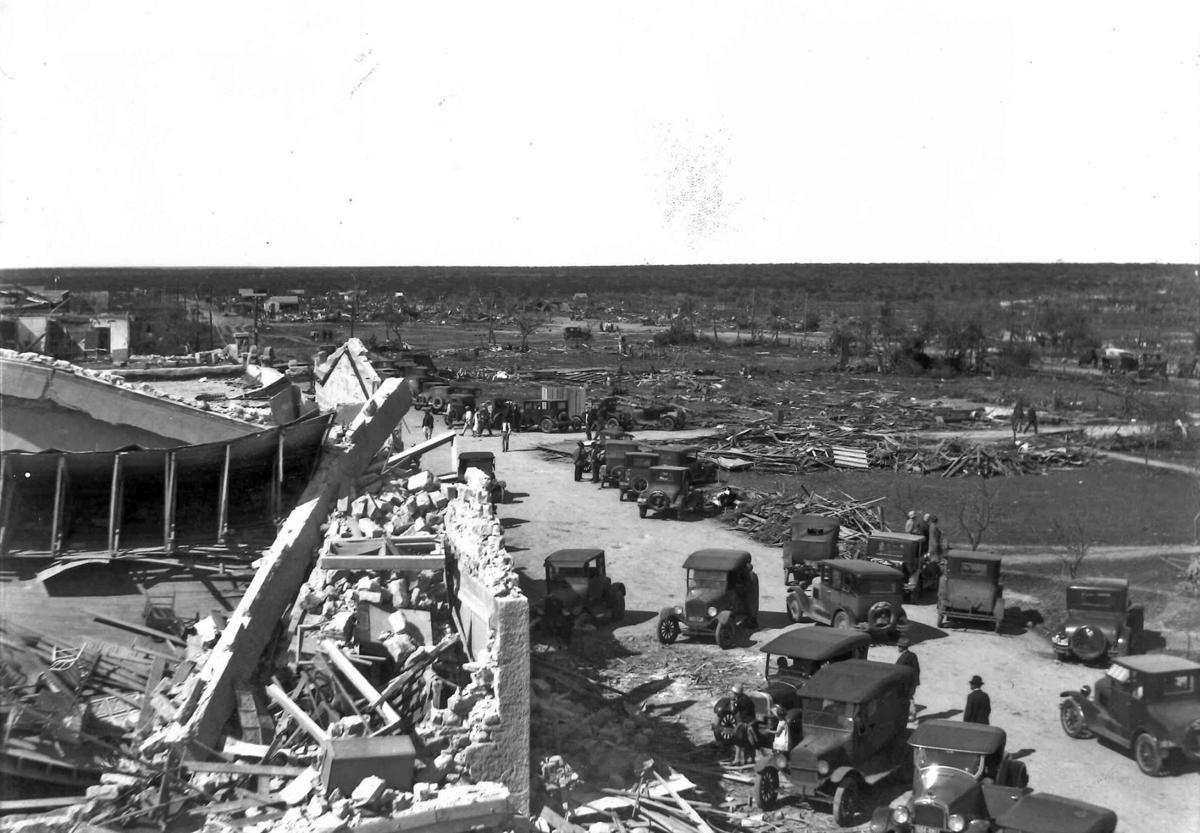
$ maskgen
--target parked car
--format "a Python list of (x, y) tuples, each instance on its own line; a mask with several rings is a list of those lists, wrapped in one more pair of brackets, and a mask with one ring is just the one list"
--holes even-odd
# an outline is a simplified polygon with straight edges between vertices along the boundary
[(654, 424), (659, 430), (678, 430), (684, 428), (687, 422), (687, 417), (684, 409), (676, 405), (669, 405), (656, 404), (643, 407), (634, 417), (637, 422)]
[(605, 397), (595, 403), (601, 424), (606, 428), (628, 431), (634, 427), (635, 423), (634, 415), (630, 407), (622, 405), (616, 397)]
[(503, 503), (506, 496), (506, 485), (505, 481), (498, 479), (496, 474), (494, 453), (482, 451), (459, 452), (458, 461), (457, 478), (459, 482), (466, 482), (466, 471), (472, 468), (480, 470), (490, 478), (489, 496), (492, 503)]
[(682, 466), (666, 465), (656, 465), (649, 468), (648, 487), (637, 496), (639, 517), (644, 518), (651, 512), (661, 516), (673, 512), (677, 518), (682, 519), (689, 514), (697, 515), (702, 513), (705, 498), (703, 492), (693, 488), (690, 470)]
[(636, 500), (649, 487), (650, 481), (651, 468), (660, 464), (660, 457), (657, 452), (651, 451), (638, 450), (636, 451), (626, 451), (624, 457), (624, 465), (620, 473), (617, 486), (620, 500)]
[(605, 462), (600, 475), (600, 483), (601, 487), (615, 486), (619, 488), (626, 471), (626, 455), (630, 452), (636, 452), (639, 448), (637, 443), (631, 440), (603, 438), (601, 442), (605, 453)]
[(855, 825), (867, 811), (863, 793), (866, 788), (903, 769), (908, 761), (907, 728), (914, 671), (907, 666), (854, 659), (825, 666), (811, 677), (800, 693), (803, 738), (786, 754), (777, 751), (759, 758), (756, 764), (755, 796), (759, 807), (769, 811), (779, 798), (781, 778), (804, 797), (830, 801), (835, 824), (843, 827)]
[(598, 623), (622, 620), (626, 607), (626, 590), (624, 584), (613, 582), (606, 572), (605, 550), (594, 548), (558, 549), (544, 560), (546, 594), (540, 606), (545, 623), (552, 632), (567, 636), (584, 616)]
[(716, 483), (718, 479), (718, 468), (715, 462), (699, 457), (700, 450), (697, 446), (665, 445), (650, 448), (660, 454), (660, 465), (671, 465), (687, 467), (691, 474), (691, 482), (697, 486)]
[(451, 426), (462, 421), (468, 408), (474, 411), (477, 406), (477, 400), (474, 394), (455, 392), (450, 392), (446, 399), (444, 419), (446, 425)]
[(1047, 793), (1035, 793), (1024, 797), (994, 819), (992, 827), (1000, 833), (1113, 833), (1116, 828), (1117, 816), (1112, 810), (1086, 802)]
[(1144, 623), (1144, 607), (1131, 605), (1128, 580), (1115, 578), (1093, 578), (1073, 581), (1067, 588), (1067, 616), (1065, 624), (1051, 636), (1051, 643), (1057, 658), (1064, 660), (1074, 657), (1086, 662), (1097, 662), (1110, 655), (1123, 656), (1139, 651)]
[(791, 538), (783, 543), (783, 564), (785, 585), (805, 588), (818, 575), (820, 562), (838, 557), (838, 541), (841, 523), (836, 517), (799, 513), (795, 513), (791, 520)]
[(866, 546), (866, 558), (871, 561), (895, 568), (902, 573), (904, 580), (904, 592), (906, 600), (917, 601), (923, 592), (937, 588), (941, 570), (938, 562), (924, 555), (925, 540), (922, 536), (901, 532), (875, 531), (869, 535)]
[(831, 559), (820, 563), (820, 572), (807, 589), (794, 588), (789, 591), (786, 604), (790, 618), (794, 621), (806, 619), (840, 628), (858, 628), (866, 630), (874, 636), (893, 635), (907, 628), (907, 618), (902, 605), (902, 575), (895, 569), (868, 561), (844, 559)]
[(563, 327), (563, 334), (564, 340), (568, 346), (584, 344), (592, 339), (592, 333), (590, 327), (571, 326)]
[(995, 631), (999, 632), (1004, 618), (1003, 586), (1000, 582), (1001, 558), (994, 555), (975, 552), (947, 553), (944, 571), (939, 581), (937, 604), (937, 626), (942, 628), (949, 620), (982, 621), (991, 624)]
[(751, 554), (745, 551), (724, 549), (701, 549), (689, 555), (683, 565), (686, 572), (686, 597), (683, 606), (665, 607), (660, 610), (657, 626), (658, 640), (664, 644), (673, 644), (682, 633), (693, 635), (714, 635), (716, 643), (723, 649), (734, 646), (738, 628), (756, 629), (759, 606), (759, 580), (753, 569)]
[[(913, 748), (913, 788), (904, 801), (875, 809), (871, 829), (880, 833), (923, 833), (927, 831), (993, 831), (993, 818), (1009, 811), (1015, 804), (1029, 795), (1027, 769), (1005, 752), (1006, 734), (1001, 727), (944, 719), (921, 721), (908, 742)], [(1039, 833), (1058, 833), (1054, 827), (1042, 827)]]
[[(794, 626), (758, 648), (766, 656), (763, 686), (748, 695), (755, 705), (755, 728), (761, 745), (769, 745), (778, 727), (777, 708), (784, 711), (792, 742), (798, 741), (801, 735), (800, 714), (800, 690), (816, 671), (828, 664), (853, 659), (866, 659), (870, 641), (869, 636), (861, 631), (847, 631), (810, 626)], [(714, 705), (715, 718), (712, 726), (715, 739), (721, 743), (732, 742), (737, 724), (732, 698), (723, 696)]]
[(531, 400), (522, 400), (520, 404), (520, 430), (539, 430), (545, 433), (559, 431), (580, 430), (583, 426), (581, 417), (572, 418), (569, 412), (569, 404), (567, 400), (553, 400), (533, 399)]
[(1098, 735), (1130, 751), (1142, 772), (1152, 776), (1161, 775), (1177, 767), (1183, 760), (1200, 761), (1200, 663), (1162, 653), (1116, 659), (1092, 691), (1089, 686), (1061, 693), (1060, 716), (1064, 733), (1073, 738), (1086, 738)]

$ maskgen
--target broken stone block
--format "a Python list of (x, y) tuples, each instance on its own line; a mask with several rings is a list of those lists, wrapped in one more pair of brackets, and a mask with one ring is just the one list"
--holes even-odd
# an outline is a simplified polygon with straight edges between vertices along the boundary
[(428, 492), (421, 492), (416, 499), (417, 510), (423, 515), (434, 510), (434, 503), (432, 498)]
[(445, 509), (449, 502), (449, 498), (444, 491), (439, 490), (431, 493), (432, 500), (435, 507), (438, 511)]
[(314, 833), (342, 833), (349, 830), (349, 826), (346, 821), (345, 817), (339, 815), (332, 810), (315, 819), (310, 821), (311, 829)]
[(362, 518), (358, 520), (358, 524), (361, 537), (368, 538), (381, 538), (384, 533), (384, 528), (379, 524), (369, 518)]
[[(399, 605), (403, 605), (408, 603), (410, 596), (409, 586), (408, 581), (402, 577), (388, 581), (387, 588), (395, 604)], [(393, 627), (393, 630), (402, 630), (402, 628)]]
[(411, 493), (429, 491), (438, 488), (439, 482), (432, 472), (427, 470), (423, 470), (409, 477), (405, 485), (407, 490)]
[(424, 534), (428, 528), (427, 524), (424, 518), (418, 517), (410, 527), (403, 533), (407, 536), (412, 536)]
[(309, 767), (305, 771), (291, 779), (278, 793), (278, 797), (289, 806), (295, 806), (307, 800), (319, 782), (319, 773), (314, 767)]
[(416, 649), (416, 644), (407, 634), (401, 633), (395, 633), (383, 640), (382, 644), (385, 649), (392, 658), (395, 663), (402, 664)]
[(383, 779), (373, 774), (364, 778), (353, 791), (350, 797), (353, 802), (360, 806), (373, 803), (381, 797), (385, 787), (385, 783)]
[(384, 598), (384, 594), (382, 591), (360, 590), (358, 594), (359, 601), (377, 604), (381, 604)]
[(414, 784), (413, 793), (413, 799), (417, 802), (431, 800), (437, 796), (437, 788), (435, 784), (427, 782), (419, 782)]
[(103, 783), (88, 787), (85, 794), (86, 798), (107, 801), (116, 800), (120, 794), (120, 786), (116, 784), (111, 784)]
[(355, 589), (359, 591), (377, 591), (381, 589), (380, 581), (377, 577), (364, 575), (355, 583)]

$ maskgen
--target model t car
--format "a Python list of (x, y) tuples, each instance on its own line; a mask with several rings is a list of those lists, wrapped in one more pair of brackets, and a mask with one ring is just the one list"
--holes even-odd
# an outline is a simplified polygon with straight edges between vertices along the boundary
[(615, 486), (619, 488), (626, 471), (626, 454), (638, 451), (638, 445), (635, 441), (620, 439), (602, 438), (601, 442), (604, 452), (604, 465), (601, 472), (600, 479), (600, 487)]
[[(847, 631), (809, 626), (796, 626), (785, 631), (759, 648), (766, 657), (763, 686), (748, 695), (755, 707), (755, 735), (764, 743), (777, 733), (780, 716), (788, 723), (788, 735), (792, 741), (798, 741), (801, 735), (800, 716), (800, 692), (810, 677), (825, 665), (852, 659), (865, 659), (870, 645), (870, 636), (860, 631)], [(726, 743), (733, 741), (737, 728), (737, 718), (731, 697), (721, 697), (714, 705), (713, 733), (717, 742)]]
[(660, 465), (666, 465), (683, 466), (689, 469), (692, 484), (698, 486), (718, 482), (718, 468), (715, 462), (699, 456), (700, 449), (695, 446), (673, 445), (663, 445), (650, 449), (660, 454)]
[(797, 513), (791, 519), (791, 538), (783, 543), (783, 564), (785, 585), (805, 588), (819, 573), (820, 562), (837, 557), (840, 522), (836, 517)]
[(639, 450), (626, 452), (624, 462), (617, 485), (620, 500), (635, 500), (649, 487), (651, 468), (660, 464), (660, 455), (656, 452)]
[[(1026, 766), (1005, 753), (1006, 733), (1000, 727), (943, 719), (934, 719), (921, 722), (909, 741), (913, 749), (913, 788), (903, 801), (875, 809), (871, 829), (880, 833), (941, 833), (945, 831), (978, 831), (982, 833), (996, 829), (993, 820), (1011, 810), (1015, 804), (1030, 794)], [(1055, 833), (1060, 829), (1044, 824), (1039, 833)]]
[(895, 568), (901, 572), (904, 578), (904, 593), (907, 600), (918, 600), (923, 591), (937, 588), (940, 570), (938, 563), (924, 555), (925, 540), (922, 536), (902, 532), (876, 531), (869, 535), (866, 546), (866, 558), (874, 562)]
[(942, 627), (950, 620), (979, 621), (989, 623), (998, 633), (1004, 618), (1003, 587), (1000, 582), (1001, 558), (994, 555), (975, 552), (947, 553), (944, 572), (939, 581), (937, 604), (937, 626)]
[(1059, 715), (1066, 735), (1075, 738), (1085, 738), (1097, 735), (1131, 751), (1142, 773), (1157, 777), (1185, 760), (1200, 761), (1200, 663), (1162, 653), (1117, 659), (1097, 683), (1094, 692), (1087, 685), (1078, 691), (1064, 692)]
[(546, 434), (557, 431), (578, 430), (582, 427), (582, 418), (578, 417), (572, 418), (569, 412), (568, 400), (533, 399), (520, 402), (520, 430), (539, 430)]
[(803, 796), (831, 801), (835, 824), (845, 827), (859, 822), (867, 809), (863, 795), (864, 789), (903, 769), (908, 761), (907, 728), (914, 671), (906, 666), (855, 659), (825, 666), (810, 679), (800, 693), (803, 738), (786, 753), (776, 752), (759, 758), (756, 764), (755, 795), (759, 806), (766, 811), (779, 799), (781, 777)]
[(788, 594), (786, 603), (790, 618), (796, 622), (804, 618), (839, 628), (858, 628), (866, 630), (874, 636), (893, 635), (907, 628), (907, 617), (901, 604), (903, 577), (897, 570), (867, 561), (843, 559), (832, 559), (820, 562), (819, 573), (807, 589), (792, 588)]
[(703, 510), (705, 499), (703, 492), (693, 488), (690, 471), (686, 467), (671, 465), (656, 465), (649, 469), (647, 488), (637, 496), (639, 517), (645, 518), (650, 511), (660, 516), (672, 513), (681, 520), (689, 514), (700, 514)]
[(717, 644), (724, 649), (734, 646), (738, 628), (756, 629), (759, 606), (759, 581), (753, 569), (750, 552), (722, 549), (701, 549), (689, 555), (683, 565), (686, 572), (686, 597), (683, 606), (665, 607), (660, 610), (657, 626), (658, 640), (664, 644), (674, 643), (682, 633), (697, 635), (714, 635)]
[(550, 631), (565, 637), (569, 635), (576, 624), (585, 619), (598, 623), (621, 620), (625, 615), (626, 590), (623, 584), (613, 582), (606, 572), (604, 550), (595, 548), (559, 549), (545, 558), (546, 594), (541, 605), (543, 620)]
[(495, 456), (493, 452), (472, 451), (459, 453), (458, 460), (457, 478), (459, 482), (471, 484), (471, 478), (467, 470), (475, 469), (486, 476), (486, 485), (491, 503), (503, 503), (506, 495), (506, 483), (496, 477), (495, 464)]
[(1067, 588), (1067, 617), (1064, 626), (1051, 636), (1052, 647), (1059, 660), (1066, 660), (1073, 656), (1085, 662), (1096, 662), (1110, 655), (1121, 656), (1137, 652), (1144, 624), (1144, 608), (1130, 604), (1128, 580), (1113, 578), (1096, 578), (1073, 581)]

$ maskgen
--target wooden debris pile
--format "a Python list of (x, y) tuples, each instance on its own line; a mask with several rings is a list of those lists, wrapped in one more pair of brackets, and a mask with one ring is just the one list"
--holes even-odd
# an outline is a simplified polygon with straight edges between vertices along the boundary
[(885, 498), (860, 501), (844, 493), (844, 499), (828, 498), (802, 487), (798, 492), (768, 493), (748, 490), (734, 511), (725, 515), (726, 520), (735, 528), (747, 533), (756, 541), (772, 546), (780, 546), (791, 537), (791, 519), (794, 514), (811, 514), (835, 517), (840, 521), (839, 539), (843, 544), (855, 547), (863, 543), (872, 532), (885, 528), (881, 519), (880, 510)]

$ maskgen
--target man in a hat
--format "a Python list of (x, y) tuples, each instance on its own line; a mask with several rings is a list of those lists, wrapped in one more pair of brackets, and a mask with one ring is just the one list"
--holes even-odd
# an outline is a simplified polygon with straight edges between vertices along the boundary
[(970, 691), (968, 695), (963, 716), (963, 721), (988, 725), (990, 716), (990, 697), (986, 692), (982, 691), (983, 681), (979, 675), (973, 675), (969, 681)]
[(753, 725), (756, 715), (753, 701), (744, 692), (744, 687), (742, 683), (737, 683), (732, 686), (731, 693), (732, 706), (737, 726), (734, 737), (734, 752), (733, 765), (738, 766), (753, 762), (754, 752), (757, 745), (757, 735)]
[(911, 642), (907, 636), (901, 636), (897, 642), (899, 652), (895, 664), (911, 668), (913, 672), (913, 678), (909, 696), (910, 703), (909, 720), (915, 720), (916, 714), (915, 692), (920, 682), (920, 665), (918, 657), (910, 649)]

